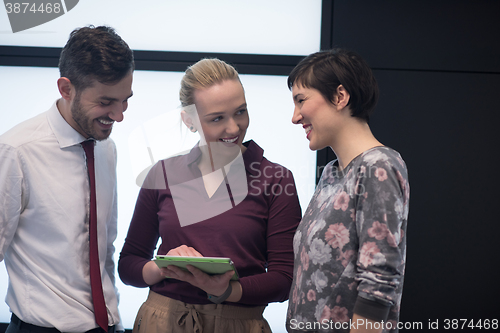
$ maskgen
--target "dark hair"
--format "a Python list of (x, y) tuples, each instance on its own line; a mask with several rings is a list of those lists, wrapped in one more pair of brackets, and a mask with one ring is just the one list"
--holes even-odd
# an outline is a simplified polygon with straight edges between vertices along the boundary
[(378, 100), (379, 92), (376, 80), (368, 64), (355, 52), (344, 49), (337, 48), (327, 51), (322, 51), (314, 53), (301, 60), (297, 66), (293, 69), (288, 78), (288, 86), (291, 90), (294, 82), (307, 88), (313, 88), (319, 91), (326, 100), (332, 103), (336, 94), (337, 86), (342, 85), (350, 95), (349, 105), (352, 117), (357, 117), (369, 122), (369, 116), (375, 107)]
[(117, 34), (113, 28), (105, 26), (89, 26), (73, 30), (70, 35), (69, 39), (61, 53), (59, 61), (59, 68), (61, 77), (67, 77), (75, 87), (76, 91), (79, 92), (91, 86), (95, 80), (104, 84), (112, 84), (119, 81), (135, 68), (133, 53), (125, 41)]

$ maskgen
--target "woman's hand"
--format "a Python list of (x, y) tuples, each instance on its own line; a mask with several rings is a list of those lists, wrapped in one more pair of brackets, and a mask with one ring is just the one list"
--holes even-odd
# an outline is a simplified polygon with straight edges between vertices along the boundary
[[(153, 285), (163, 280), (168, 275), (162, 272), (153, 260), (152, 260), (143, 266), (142, 272), (144, 281), (149, 285)], [(187, 256), (204, 257), (200, 253), (193, 248), (185, 245), (182, 245), (178, 247), (170, 250), (166, 255), (177, 256)]]
[[(234, 271), (229, 271), (224, 274), (216, 275), (209, 275), (197, 268), (191, 265), (187, 265), (188, 272), (173, 265), (169, 265), (160, 269), (160, 272), (163, 277), (169, 276), (168, 277), (187, 282), (194, 286), (199, 288), (212, 295), (219, 296), (225, 292), (229, 285), (229, 283), (232, 283), (232, 292), (227, 300), (233, 302), (237, 302), (241, 297), (242, 292), (240, 283), (235, 281), (231, 282), (230, 280), (234, 274)], [(177, 256), (182, 256), (203, 257), (203, 255), (193, 248), (185, 245), (180, 246), (170, 250), (166, 255)]]
[(143, 266), (142, 273), (145, 283), (151, 286), (161, 281), (165, 278), (165, 275), (161, 272), (159, 268), (153, 260), (151, 260)]
[(185, 245), (182, 245), (178, 247), (170, 250), (166, 255), (171, 256), (184, 256), (199, 257), (203, 257), (203, 255), (193, 248)]
[(173, 265), (168, 265), (167, 267), (161, 268), (161, 273), (165, 276), (190, 283), (190, 284), (199, 288), (212, 295), (219, 296), (223, 294), (226, 290), (234, 273), (233, 271), (229, 271), (223, 274), (215, 275), (209, 275), (197, 268), (191, 265), (187, 265), (186, 267), (189, 271), (185, 271)]

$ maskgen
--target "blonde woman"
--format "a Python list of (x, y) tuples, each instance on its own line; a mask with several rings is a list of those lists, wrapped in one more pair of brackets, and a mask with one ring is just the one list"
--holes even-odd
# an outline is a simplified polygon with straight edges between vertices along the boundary
[[(149, 297), (139, 311), (134, 326), (134, 332), (202, 332), (207, 333), (270, 332), (269, 325), (262, 315), (267, 303), (284, 301), (288, 298), (293, 270), (293, 235), (301, 217), (301, 213), (292, 174), (285, 168), (266, 159), (261, 148), (253, 141), (243, 141), (250, 121), (243, 87), (234, 68), (219, 59), (203, 59), (187, 69), (181, 83), (180, 97), (182, 108), (181, 118), (189, 130), (200, 134), (200, 141), (188, 154), (161, 161), (152, 168), (140, 193), (118, 266), (120, 276), (124, 283), (138, 287), (150, 287)], [(183, 271), (174, 266), (159, 269), (152, 260), (158, 238), (162, 238), (157, 254), (188, 256), (229, 257), (234, 261), (240, 280), (230, 281), (232, 274), (208, 275), (190, 265), (188, 271)]]

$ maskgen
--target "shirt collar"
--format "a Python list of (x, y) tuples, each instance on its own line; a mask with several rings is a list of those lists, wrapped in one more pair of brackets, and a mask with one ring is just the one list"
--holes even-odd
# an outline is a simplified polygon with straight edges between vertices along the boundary
[(47, 114), (48, 121), (51, 128), (60, 146), (60, 148), (64, 148), (78, 144), (87, 139), (68, 124), (59, 111), (57, 105), (57, 100), (49, 110)]
[[(263, 158), (263, 149), (259, 146), (252, 140), (250, 140), (242, 144), (247, 148), (243, 154), (243, 158), (245, 165), (246, 171), (255, 176), (258, 173), (259, 169), (252, 168), (251, 165), (254, 162), (261, 162)], [(195, 162), (199, 159), (201, 155), (201, 151), (199, 147), (199, 142), (195, 147), (194, 146), (188, 154), (187, 158), (188, 166)]]
[(199, 141), (191, 150), (188, 154), (187, 157), (187, 161), (188, 165), (189, 165), (195, 162), (200, 158), (201, 154), (201, 150), (199, 147)]
[(246, 171), (255, 176), (260, 172), (260, 168), (251, 167), (252, 164), (256, 162), (261, 163), (264, 157), (263, 156), (264, 150), (252, 140), (248, 140), (250, 141), (245, 142), (243, 146), (248, 147), (243, 155)]

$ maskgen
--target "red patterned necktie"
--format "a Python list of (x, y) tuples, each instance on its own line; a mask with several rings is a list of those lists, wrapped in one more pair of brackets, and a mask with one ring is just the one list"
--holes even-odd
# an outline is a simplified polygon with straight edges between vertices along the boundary
[(87, 159), (87, 165), (90, 183), (90, 207), (89, 230), (89, 242), (90, 274), (91, 288), (95, 319), (97, 324), (106, 332), (108, 331), (108, 317), (103, 293), (98, 252), (97, 227), (96, 191), (95, 182), (94, 153), (94, 140), (90, 140), (82, 142), (82, 146), (85, 152)]

